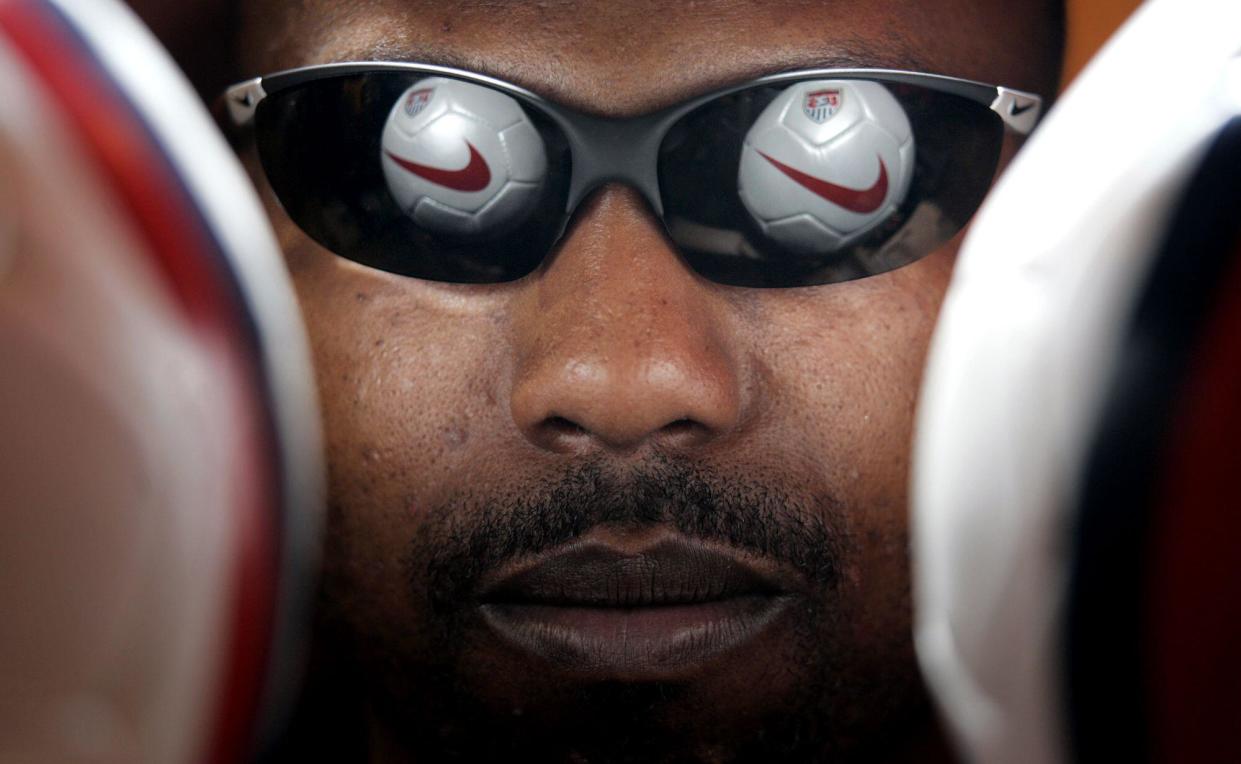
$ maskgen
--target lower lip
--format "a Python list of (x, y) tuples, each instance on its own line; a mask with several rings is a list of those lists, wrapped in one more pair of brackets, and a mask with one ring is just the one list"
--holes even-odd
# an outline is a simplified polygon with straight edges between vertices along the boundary
[(578, 607), (535, 604), (489, 603), (480, 607), (485, 622), (505, 641), (569, 671), (577, 671), (619, 680), (670, 678), (691, 671), (757, 638), (786, 611), (792, 597), (754, 595), (702, 603), (633, 608)]

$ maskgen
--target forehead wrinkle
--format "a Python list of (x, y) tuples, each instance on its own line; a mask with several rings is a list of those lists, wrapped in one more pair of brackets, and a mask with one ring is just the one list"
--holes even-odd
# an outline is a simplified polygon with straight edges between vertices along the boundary
[[(941, 31), (954, 25), (946, 16), (911, 0), (788, 0), (782, 3), (730, 0), (668, 5), (660, 23), (628, 24), (649, 5), (641, 1), (597, 4), (564, 0), (515, 0), (511, 3), (476, 0), (448, 4), (432, 0), (269, 0), (242, 5), (268, 9), (248, 11), (249, 24), (245, 58), (250, 76), (319, 63), (367, 60), (408, 61), (444, 65), (487, 74), (583, 112), (620, 117), (641, 114), (693, 96), (765, 74), (802, 68), (889, 68), (931, 72), (1036, 90), (1028, 77), (1013, 77), (1022, 67), (995, 66), (996, 57), (978, 48), (987, 44), (981, 39), (966, 45)], [(989, 29), (996, 27), (998, 10), (979, 10), (964, 0), (941, 0), (957, 9), (956, 22)], [(798, 10), (817, 8), (829, 21), (818, 35)], [(713, 24), (688, 23), (709, 10)], [(857, 28), (846, 20), (856, 17), (868, 20)], [(487, 20), (503, 17), (501, 26)]]
[[(857, 36), (824, 44), (821, 49), (798, 50), (772, 47), (762, 61), (738, 61), (738, 76), (748, 74), (759, 75), (795, 69), (818, 68), (872, 68), (932, 71), (924, 56), (918, 54), (906, 40), (894, 37), (886, 49)], [(452, 66), (503, 78), (492, 62), (494, 57), (475, 52), (463, 51), (440, 45), (409, 45), (395, 39), (368, 40), (357, 46), (328, 46), (334, 61), (394, 61)]]
[(761, 57), (731, 60), (724, 66), (681, 67), (677, 81), (665, 83), (641, 97), (621, 100), (599, 97), (615, 93), (589, 92), (565, 80), (555, 65), (537, 57), (519, 62), (500, 61), (493, 55), (436, 44), (417, 44), (395, 39), (364, 40), (350, 45), (347, 37), (345, 42), (326, 41), (320, 48), (322, 55), (306, 63), (327, 63), (369, 61), (389, 61), (441, 65), (487, 75), (526, 89), (550, 100), (585, 113), (616, 117), (627, 117), (649, 112), (698, 95), (770, 74), (811, 68), (869, 68), (935, 71), (911, 46), (901, 45), (880, 48), (867, 41), (856, 38), (836, 41), (819, 49), (772, 49)]

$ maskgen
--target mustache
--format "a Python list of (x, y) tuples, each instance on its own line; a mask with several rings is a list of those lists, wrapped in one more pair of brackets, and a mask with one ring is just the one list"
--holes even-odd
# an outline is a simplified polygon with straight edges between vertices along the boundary
[(511, 561), (543, 553), (577, 539), (594, 528), (604, 526), (638, 530), (645, 527), (669, 526), (688, 538), (725, 545), (791, 567), (820, 589), (837, 585), (848, 546), (843, 504), (832, 495), (810, 495), (782, 486), (782, 479), (720, 472), (705, 466), (658, 456), (638, 467), (621, 473), (596, 460), (573, 465), (555, 477), (488, 496), (466, 495), (433, 510), (423, 531), (412, 541), (405, 563), (413, 596), (428, 596), (436, 613), (445, 613), (468, 605), (485, 574)]

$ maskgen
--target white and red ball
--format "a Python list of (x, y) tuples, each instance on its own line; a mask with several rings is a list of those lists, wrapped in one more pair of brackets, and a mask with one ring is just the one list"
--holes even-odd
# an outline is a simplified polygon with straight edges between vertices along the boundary
[[(1203, 616), (1229, 619), (1239, 598), (1217, 596), (1237, 562), (1217, 556), (1209, 533), (1199, 538), (1193, 568), (1166, 556), (1188, 516), (1123, 504), (1114, 512), (1134, 524), (1148, 511), (1163, 523), (1152, 536), (1118, 523), (1108, 535), (1109, 559), (1083, 543), (1084, 520), (1109, 507), (1088, 499), (1089, 479), (1115, 463), (1096, 458), (1119, 443), (1101, 438), (1109, 410), (1133, 406), (1120, 380), (1137, 388), (1134, 371), (1179, 363), (1158, 340), (1134, 332), (1142, 293), (1158, 288), (1148, 280), (1168, 237), (1167, 227), (1212, 139), (1230, 119), (1241, 116), (1241, 4), (1211, 0), (1152, 0), (1141, 7), (1082, 73), (1014, 161), (976, 217), (959, 254), (930, 348), (920, 400), (913, 454), (911, 537), (916, 644), (924, 675), (965, 761), (1035, 764), (1097, 760), (1082, 743), (1112, 747), (1114, 760), (1129, 760), (1132, 741), (1158, 741), (1138, 757), (1146, 761), (1236, 761), (1234, 728), (1210, 723), (1218, 708), (1237, 719), (1236, 654), (1215, 661), (1218, 632), (1203, 631), (1193, 642), (1163, 641)], [(1113, 647), (1145, 656), (1120, 672), (1117, 663), (1090, 663), (1099, 647), (1080, 644), (1074, 612), (1086, 602), (1114, 598), (1121, 612), (1129, 595), (1147, 620)], [(1175, 93), (1175, 108), (1148, 110), (1139, 129), (1117, 129), (1115, 116), (1162, 93)], [(1144, 566), (1127, 591), (1092, 583), (1118, 560)], [(1221, 280), (1163, 299), (1169, 311), (1209, 310), (1204, 294)], [(1203, 484), (1183, 499), (1214, 502), (1221, 518), (1233, 517), (1237, 504)], [(1209, 694), (1179, 695), (1202, 675), (1232, 692), (1229, 706)], [(1108, 714), (1139, 706), (1140, 721), (1118, 736)], [(1195, 367), (1213, 368), (1217, 345), (1194, 338)], [(1170, 426), (1158, 471), (1169, 475), (1180, 448)], [(1219, 439), (1236, 445), (1227, 407), (1219, 408)], [(1182, 588), (1191, 568), (1209, 576), (1212, 586)], [(1193, 731), (1192, 743), (1161, 749), (1186, 731)], [(1187, 274), (1204, 250), (1186, 247)], [(1176, 498), (1151, 497), (1152, 506), (1167, 511)], [(1100, 693), (1113, 693), (1113, 703), (1089, 702)], [(1189, 747), (1211, 749), (1214, 755), (1193, 755)], [(1158, 420), (1158, 411), (1127, 413)], [(1083, 582), (1095, 586), (1082, 601)], [(1114, 479), (1131, 477), (1129, 464)]]
[(797, 83), (787, 88), (768, 105), (747, 133), (739, 167), (738, 188), (744, 205), (767, 236), (785, 246), (809, 254), (833, 253), (854, 243), (892, 215), (907, 196), (914, 169), (915, 145), (911, 125), (900, 102), (880, 83), (846, 80), (821, 80)]
[(255, 190), (190, 83), (122, 0), (27, 0), (0, 3), (0, 337), (0, 762), (246, 762), (278, 734), (291, 706), (314, 586), (323, 492), (322, 452), (309, 346), (280, 249)]
[(447, 234), (483, 234), (501, 231), (521, 221), (535, 206), (547, 167), (546, 151), (539, 133), (515, 98), (496, 90), (459, 80), (434, 77), (421, 80), (406, 90), (391, 108), (382, 135), (381, 161), (388, 188), (399, 207), (424, 229)]

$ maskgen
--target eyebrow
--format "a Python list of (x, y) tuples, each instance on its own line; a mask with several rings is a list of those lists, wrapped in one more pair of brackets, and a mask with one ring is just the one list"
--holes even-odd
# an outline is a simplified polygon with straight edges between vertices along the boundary
[(476, 71), (480, 73), (493, 74), (478, 68), (482, 61), (475, 61), (473, 57), (451, 49), (439, 47), (431, 48), (419, 48), (391, 40), (382, 40), (364, 46), (347, 49), (337, 56), (339, 62), (364, 61), (374, 61), (431, 64)]
[[(777, 51), (767, 66), (754, 76), (808, 68), (876, 69), (902, 70), (943, 74), (950, 74), (933, 65), (906, 40), (894, 34), (883, 40), (882, 46), (861, 38), (852, 38), (835, 41), (818, 51)], [(788, 54), (781, 58), (780, 53)]]

